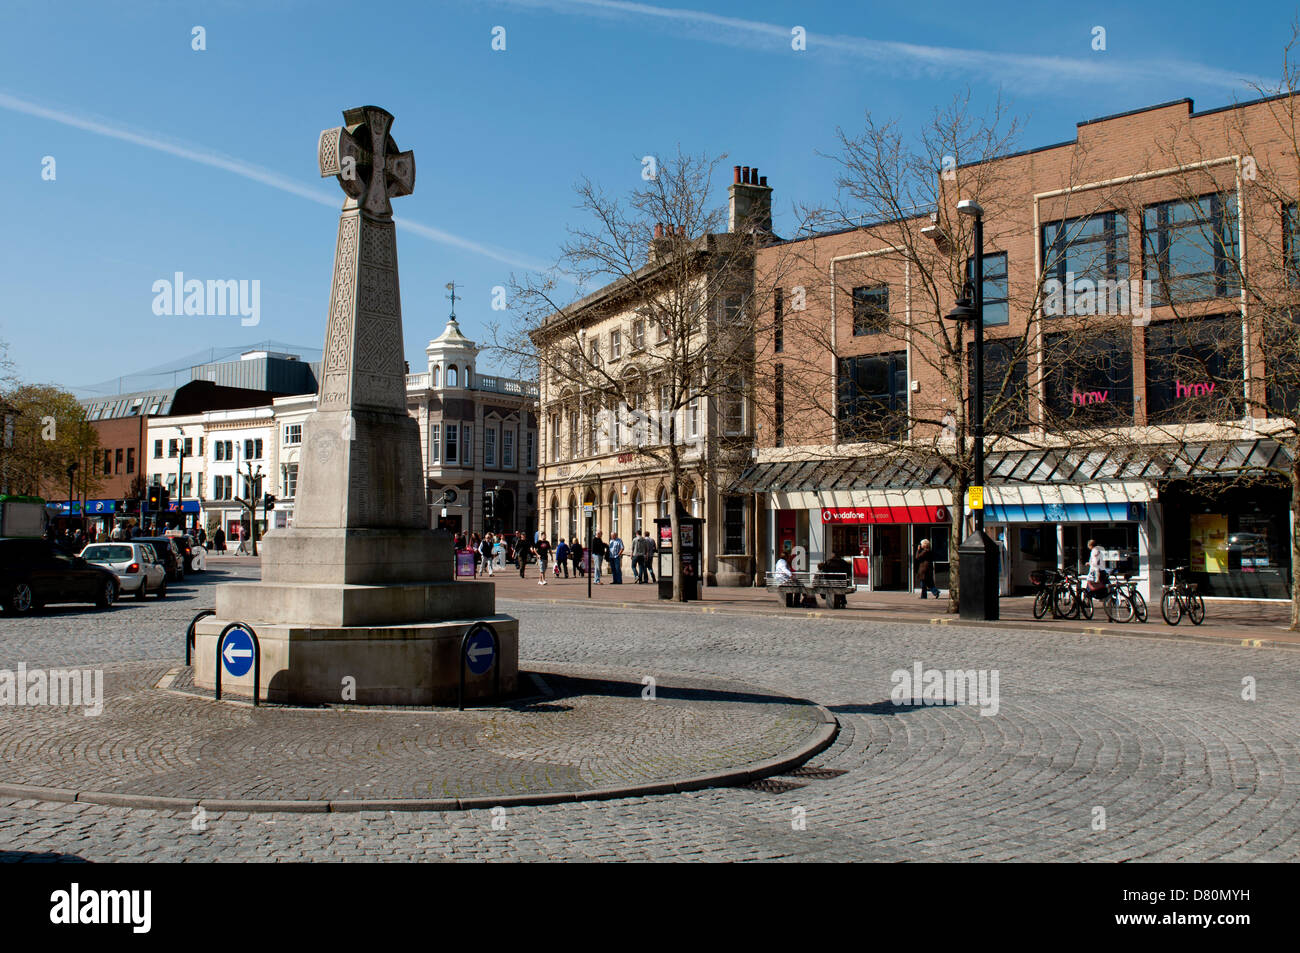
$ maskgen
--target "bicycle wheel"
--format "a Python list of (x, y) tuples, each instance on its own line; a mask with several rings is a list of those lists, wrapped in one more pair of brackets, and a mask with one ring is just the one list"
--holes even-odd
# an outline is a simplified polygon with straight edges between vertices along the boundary
[(1167, 591), (1162, 595), (1161, 608), (1162, 615), (1167, 624), (1177, 626), (1181, 620), (1182, 614), (1182, 606), (1175, 592)]
[(1053, 611), (1056, 618), (1069, 619), (1077, 617), (1079, 612), (1079, 600), (1077, 592), (1067, 584), (1060, 584), (1055, 591)]
[(1135, 588), (1130, 590), (1128, 594), (1134, 610), (1134, 616), (1139, 623), (1145, 623), (1148, 618), (1148, 613), (1146, 601), (1140, 592)]
[(1133, 620), (1134, 614), (1134, 608), (1133, 604), (1127, 595), (1117, 590), (1113, 590), (1107, 597), (1105, 601), (1105, 611), (1110, 622), (1127, 623)]
[(1194, 625), (1199, 625), (1204, 621), (1205, 615), (1205, 608), (1203, 599), (1199, 593), (1191, 593), (1187, 599), (1187, 607), (1188, 615)]
[(1082, 591), (1079, 596), (1079, 606), (1080, 614), (1084, 619), (1089, 620), (1093, 618), (1095, 606), (1090, 594)]
[(1033, 608), (1033, 615), (1035, 619), (1042, 619), (1047, 613), (1051, 607), (1052, 599), (1052, 592), (1048, 589), (1044, 588), (1039, 590), (1035, 598)]

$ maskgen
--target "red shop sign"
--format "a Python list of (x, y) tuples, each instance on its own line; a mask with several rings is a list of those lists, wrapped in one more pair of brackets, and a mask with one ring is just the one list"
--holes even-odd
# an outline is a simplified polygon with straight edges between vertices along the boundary
[(947, 522), (948, 517), (946, 507), (918, 506), (866, 506), (864, 507), (828, 507), (821, 510), (823, 524), (923, 523)]

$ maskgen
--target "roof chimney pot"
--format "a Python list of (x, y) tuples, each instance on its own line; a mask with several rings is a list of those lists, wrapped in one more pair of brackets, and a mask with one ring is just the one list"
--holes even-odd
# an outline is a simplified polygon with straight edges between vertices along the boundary
[(750, 167), (742, 167), (742, 181), (745, 185), (750, 183)]
[(734, 183), (738, 184), (741, 183), (741, 166), (737, 165), (733, 167)]
[(766, 187), (767, 185), (767, 176), (762, 176), (759, 183), (761, 186)]

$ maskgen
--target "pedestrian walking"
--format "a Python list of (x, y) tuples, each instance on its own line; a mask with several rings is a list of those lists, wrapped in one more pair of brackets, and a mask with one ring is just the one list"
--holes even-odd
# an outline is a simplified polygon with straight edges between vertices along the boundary
[(613, 531), (607, 553), (611, 568), (612, 584), (618, 585), (623, 583), (621, 561), (624, 550), (624, 543), (617, 533)]
[(526, 578), (525, 573), (526, 568), (531, 551), (531, 547), (524, 534), (519, 534), (515, 543), (515, 558), (517, 563), (520, 579)]
[(602, 540), (601, 531), (596, 531), (590, 545), (589, 562), (594, 584), (598, 585), (602, 584), (601, 577), (601, 564), (605, 559), (608, 549), (607, 544)]
[(915, 570), (916, 580), (921, 589), (920, 599), (925, 600), (928, 593), (933, 592), (934, 598), (939, 599), (940, 591), (935, 584), (934, 565), (934, 560), (931, 548), (931, 542), (928, 538), (922, 540), (917, 549), (915, 560)]
[(492, 534), (488, 533), (483, 538), (480, 544), (480, 550), (482, 569), (490, 577), (494, 575), (493, 557), (494, 545)]
[(644, 532), (645, 545), (644, 552), (646, 572), (649, 578), (648, 582), (657, 583), (657, 578), (655, 572), (655, 565), (657, 561), (658, 547), (656, 541), (649, 531)]
[(584, 576), (584, 565), (583, 561), (584, 553), (583, 547), (580, 541), (575, 536), (570, 545), (570, 555), (573, 565), (575, 578)]
[(540, 533), (535, 548), (539, 565), (539, 585), (546, 585), (547, 581), (546, 577), (549, 558), (551, 550), (551, 545), (546, 538), (545, 533)]
[(555, 548), (555, 571), (558, 578), (562, 569), (564, 578), (569, 578), (569, 561), (570, 553), (568, 545), (561, 536)]
[(643, 582), (644, 567), (643, 558), (643, 537), (639, 534), (634, 532), (629, 549), (633, 574), (635, 583), (639, 584)]

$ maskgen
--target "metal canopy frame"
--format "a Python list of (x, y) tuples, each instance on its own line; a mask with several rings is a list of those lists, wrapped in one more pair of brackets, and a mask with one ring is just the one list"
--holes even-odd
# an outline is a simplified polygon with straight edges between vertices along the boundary
[[(1284, 446), (1272, 439), (1258, 438), (1253, 440), (1208, 442), (1184, 445), (1162, 444), (1138, 448), (1113, 448), (1099, 447), (1001, 451), (989, 455), (987, 483), (1001, 485), (1076, 485), (1102, 481), (1158, 481), (1205, 478), (1226, 474), (1236, 475), (1261, 474), (1291, 466), (1291, 455)], [(751, 464), (731, 486), (729, 492), (795, 492), (876, 489), (886, 490), (950, 485), (952, 470), (939, 456), (920, 453), (913, 454), (831, 458)]]

